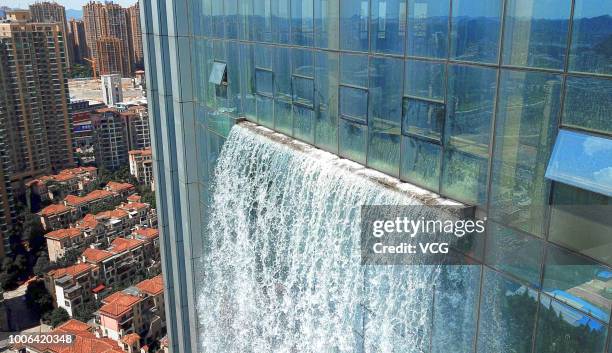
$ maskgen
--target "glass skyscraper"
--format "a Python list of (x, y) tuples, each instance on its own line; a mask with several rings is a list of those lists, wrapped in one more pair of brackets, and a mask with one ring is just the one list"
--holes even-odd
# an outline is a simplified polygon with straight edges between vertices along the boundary
[[(451, 328), (464, 344), (453, 348), (453, 352), (612, 353), (609, 335), (612, 303), (612, 77), (612, 2), (595, 0), (155, 0), (142, 2), (141, 9), (152, 133), (165, 282), (169, 336), (173, 353), (197, 352), (199, 331), (196, 289), (201, 278), (195, 266), (202, 257), (205, 225), (215, 162), (233, 125), (243, 118), (391, 176), (477, 208), (479, 216), (488, 218), (486, 241), (465, 252), (475, 261), (471, 291), (473, 299), (460, 304), (474, 316), (470, 323)], [(430, 352), (444, 351), (433, 335)], [(504, 347), (495, 344), (504, 335)]]

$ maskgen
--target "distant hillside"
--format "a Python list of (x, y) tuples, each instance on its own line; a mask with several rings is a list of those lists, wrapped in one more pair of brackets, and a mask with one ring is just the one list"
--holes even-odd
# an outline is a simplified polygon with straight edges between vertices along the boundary
[(78, 19), (82, 19), (82, 10), (71, 9), (67, 9), (66, 12), (66, 17), (69, 21), (72, 18)]

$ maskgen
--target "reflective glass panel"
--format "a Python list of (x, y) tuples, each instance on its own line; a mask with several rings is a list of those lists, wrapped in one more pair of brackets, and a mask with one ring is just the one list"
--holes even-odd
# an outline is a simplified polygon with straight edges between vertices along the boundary
[(408, 4), (407, 45), (406, 54), (410, 56), (437, 58), (446, 58), (448, 51), (448, 18), (450, 11), (450, 1), (430, 0), (408, 0)]
[(271, 7), (272, 33), (274, 38), (274, 42), (281, 43), (285, 44), (290, 42), (290, 29), (291, 23), (290, 4), (290, 0), (271, 0)]
[(546, 178), (612, 197), (612, 139), (605, 138), (567, 130), (560, 130), (546, 171)]
[(212, 68), (209, 78), (209, 83), (211, 83), (216, 85), (220, 85), (222, 82), (225, 76), (226, 72), (226, 63), (214, 62)]
[(341, 54), (340, 59), (340, 83), (345, 84), (363, 87), (364, 88), (368, 88), (368, 57), (364, 55)]
[(452, 9), (451, 58), (460, 60), (493, 63), (497, 62), (498, 58), (500, 25), (500, 19), (502, 7), (502, 0), (453, 0)]
[(604, 324), (562, 303), (552, 299), (543, 294), (540, 299), (540, 307), (538, 315), (538, 319), (535, 342), (535, 352), (542, 353), (602, 353), (604, 349), (606, 338), (606, 328)]
[(294, 130), (294, 137), (310, 143), (314, 143), (314, 128), (315, 124), (314, 119), (314, 111), (310, 108), (294, 105), (293, 108)]
[(291, 27), (291, 43), (296, 45), (305, 46), (312, 46), (314, 39), (314, 7), (313, 0), (291, 0), (291, 14), (292, 18)]
[(274, 104), (273, 103), (273, 99), (259, 95), (257, 95), (256, 100), (256, 105), (258, 122), (264, 126), (272, 128), (274, 124), (273, 108)]
[(367, 118), (368, 91), (364, 89), (345, 86), (340, 86), (340, 103), (339, 109), (340, 115), (351, 120), (362, 123), (367, 123)]
[(413, 98), (404, 97), (403, 102), (403, 113), (402, 134), (423, 136), (437, 140), (440, 140), (442, 130), (444, 123), (445, 107), (443, 103)]
[(406, 0), (371, 0), (370, 37), (370, 50), (374, 52), (400, 54), (404, 53), (406, 22)]
[(499, 270), (510, 273), (516, 277), (529, 282), (533, 285), (539, 287), (541, 271), (540, 268), (543, 257), (543, 245), (542, 241), (506, 227), (504, 227), (493, 222), (487, 222), (487, 236), (485, 256), (486, 263)]
[(268, 70), (259, 69), (255, 69), (256, 85), (256, 91), (260, 94), (272, 96), (273, 92), (273, 73)]
[(434, 191), (438, 191), (439, 187), (440, 168), (441, 158), (441, 145), (432, 142), (415, 138), (404, 136), (402, 139), (402, 151), (401, 174), (401, 179), (408, 181), (427, 188)]
[(566, 95), (562, 123), (565, 126), (573, 126), (585, 129), (612, 134), (612, 121), (609, 116), (612, 116), (612, 80), (601, 79), (585, 77), (568, 77), (566, 83)]
[(446, 148), (444, 152), (444, 157), (441, 194), (472, 204), (482, 205), (486, 202), (488, 165), (488, 159), (452, 148)]
[(544, 231), (543, 219), (547, 208), (550, 183), (544, 177), (544, 167), (549, 156), (558, 120), (562, 86), (561, 77), (553, 74), (522, 71), (503, 70), (501, 76), (497, 109), (491, 191), (490, 216), (502, 223), (515, 227), (532, 234), (541, 236)]
[(337, 53), (318, 52), (315, 57), (315, 112), (316, 118), (315, 141), (315, 145), (332, 152), (337, 153), (338, 147), (337, 129), (338, 125), (337, 119), (338, 115), (338, 105), (339, 57)]
[(612, 50), (610, 50), (610, 42), (612, 34), (612, 2), (607, 1), (587, 0), (575, 0), (574, 15), (572, 34), (572, 43), (570, 51), (569, 69), (573, 71), (598, 73), (603, 74), (612, 74)]
[(612, 198), (560, 183), (556, 183), (554, 187), (549, 230), (549, 240), (570, 248), (612, 266), (612, 216)]
[(558, 247), (549, 245), (545, 266), (543, 289), (549, 295), (600, 320), (607, 322), (609, 321), (612, 302), (609, 298), (612, 291), (612, 269), (598, 264), (591, 260)]
[(364, 164), (366, 163), (367, 144), (367, 125), (364, 125), (351, 122), (344, 119), (340, 119), (339, 124), (339, 152), (340, 156), (347, 158), (359, 163)]
[(407, 60), (405, 67), (404, 90), (404, 95), (414, 97), (427, 98), (444, 102), (445, 78), (445, 65), (442, 63), (438, 63), (425, 61)]
[(567, 36), (571, 6), (571, 0), (509, 0), (506, 5), (506, 12), (504, 36), (503, 63), (516, 66), (524, 66), (539, 67), (563, 70), (567, 42)]
[(314, 43), (315, 47), (334, 49), (338, 49), (340, 44), (339, 41), (340, 38), (339, 33), (339, 7), (337, 1), (329, 0), (314, 0), (314, 14), (315, 36)]
[[(249, 26), (249, 38), (254, 41), (265, 42), (272, 42), (272, 25), (271, 4), (271, 0), (264, 0), (262, 1), (253, 1), (252, 14), (248, 16)], [(215, 0), (212, 1), (221, 3)], [(241, 1), (243, 3), (247, 2)]]
[(368, 52), (368, 34), (369, 0), (342, 0), (340, 3), (340, 48), (343, 50), (359, 51)]
[(477, 353), (510, 352), (531, 352), (532, 340), (538, 303), (537, 292), (530, 288), (502, 276), (495, 271), (485, 268), (480, 308), (479, 329), (477, 348)]
[(297, 76), (293, 76), (293, 102), (296, 103), (312, 107), (314, 103), (314, 80), (310, 78), (305, 78)]

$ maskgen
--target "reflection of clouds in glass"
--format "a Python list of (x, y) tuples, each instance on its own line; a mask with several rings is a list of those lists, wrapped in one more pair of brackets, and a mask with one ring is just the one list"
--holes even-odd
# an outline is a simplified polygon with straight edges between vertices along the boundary
[(602, 169), (593, 173), (594, 177), (595, 180), (600, 183), (605, 185), (612, 186), (612, 167), (608, 167), (603, 169)]
[(599, 138), (586, 137), (584, 141), (583, 146), (584, 151), (587, 155), (592, 156), (597, 153), (608, 151), (612, 151), (612, 143), (611, 143), (605, 139)]

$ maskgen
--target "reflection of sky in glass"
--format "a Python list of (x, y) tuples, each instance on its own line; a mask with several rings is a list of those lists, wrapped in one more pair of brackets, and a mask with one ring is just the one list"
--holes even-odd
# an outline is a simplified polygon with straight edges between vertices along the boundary
[(546, 178), (609, 196), (612, 196), (612, 140), (571, 131), (561, 130), (558, 135), (546, 174)]

